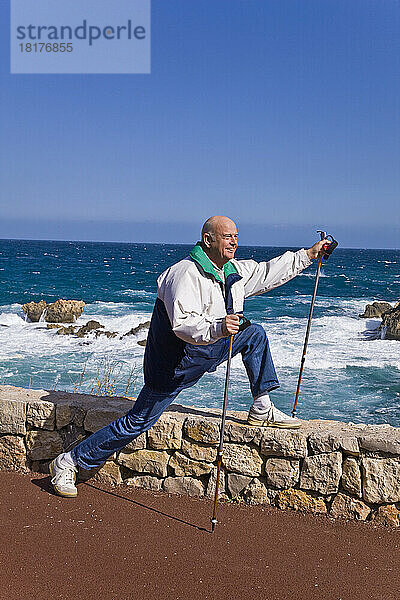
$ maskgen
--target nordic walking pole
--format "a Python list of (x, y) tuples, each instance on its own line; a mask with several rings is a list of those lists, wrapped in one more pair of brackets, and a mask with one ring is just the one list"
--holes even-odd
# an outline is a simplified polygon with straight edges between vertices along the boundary
[(311, 327), (311, 323), (315, 301), (319, 279), (322, 260), (323, 258), (328, 259), (330, 255), (339, 243), (330, 235), (326, 235), (326, 233), (322, 231), (318, 231), (321, 237), (321, 241), (326, 238), (331, 238), (331, 244), (325, 244), (319, 258), (318, 263), (313, 293), (309, 315), (302, 357), (294, 404), (292, 412), (292, 417), (295, 417), (301, 382), (305, 361), (309, 337)]
[[(219, 444), (217, 452), (217, 472), (215, 492), (214, 500), (213, 513), (211, 520), (212, 528), (212, 532), (214, 532), (215, 526), (218, 522), (216, 517), (219, 491), (219, 486), (222, 462), (222, 458), (224, 434), (226, 416), (229, 384), (230, 372), (232, 356), (232, 348), (234, 335), (231, 335), (229, 339), (229, 346), (227, 364), (225, 382), (223, 405)], [(239, 331), (242, 331), (251, 324), (249, 320), (241, 316), (242, 322), (239, 327)]]
[(304, 345), (303, 347), (303, 351), (300, 370), (298, 380), (293, 410), (292, 411), (292, 417), (295, 417), (301, 382), (303, 370), (305, 362), (306, 355), (308, 342), (311, 326), (311, 322), (314, 306), (315, 300), (318, 284), (321, 266), (322, 260), (322, 254), (318, 261), (317, 271), (316, 276), (313, 295), (310, 310)]
[(217, 472), (215, 492), (213, 514), (211, 521), (212, 525), (212, 531), (213, 533), (217, 522), (216, 516), (217, 512), (218, 497), (219, 491), (219, 485), (222, 462), (223, 441), (225, 425), (227, 404), (229, 384), (229, 379), (232, 355), (233, 335), (231, 335), (229, 341), (229, 348), (226, 372), (224, 393), (222, 417), (219, 444), (217, 452)]

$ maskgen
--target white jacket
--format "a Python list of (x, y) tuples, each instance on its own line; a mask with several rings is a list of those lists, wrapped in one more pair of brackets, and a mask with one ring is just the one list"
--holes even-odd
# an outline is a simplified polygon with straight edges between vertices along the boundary
[[(218, 277), (213, 265), (199, 245), (197, 244), (189, 256), (167, 269), (158, 279), (158, 298), (163, 302), (169, 318), (173, 332), (184, 342), (203, 345), (213, 343), (222, 337), (222, 320), (227, 314), (225, 299), (226, 286)], [(312, 263), (305, 250), (301, 249), (295, 252), (287, 251), (282, 255), (267, 262), (257, 262), (253, 260), (232, 260), (224, 266), (225, 274), (235, 272), (242, 277), (231, 286), (233, 313), (242, 313), (245, 298), (265, 293), (289, 281)]]

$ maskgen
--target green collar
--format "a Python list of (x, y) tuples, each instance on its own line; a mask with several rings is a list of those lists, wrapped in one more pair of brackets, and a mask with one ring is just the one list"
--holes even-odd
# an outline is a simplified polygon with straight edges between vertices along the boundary
[[(214, 267), (212, 262), (204, 251), (202, 247), (201, 242), (197, 242), (193, 249), (191, 250), (189, 254), (192, 259), (200, 265), (204, 272), (212, 275), (219, 282), (223, 283), (220, 277)], [(229, 275), (233, 273), (237, 273), (237, 269), (231, 261), (229, 261), (223, 267), (225, 278)]]

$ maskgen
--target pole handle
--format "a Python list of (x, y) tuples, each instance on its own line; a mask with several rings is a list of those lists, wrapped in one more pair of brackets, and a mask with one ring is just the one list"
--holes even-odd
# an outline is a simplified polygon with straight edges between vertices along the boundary
[(251, 325), (251, 321), (242, 315), (241, 318), (239, 326), (239, 332), (243, 331)]
[(331, 240), (329, 244), (328, 243), (323, 246), (323, 250), (322, 257), (326, 260), (327, 260), (338, 245), (338, 241), (334, 239), (334, 237), (330, 234), (325, 233), (327, 232), (320, 230), (316, 230), (318, 231), (316, 232), (320, 234), (321, 241), (325, 239), (329, 239)]

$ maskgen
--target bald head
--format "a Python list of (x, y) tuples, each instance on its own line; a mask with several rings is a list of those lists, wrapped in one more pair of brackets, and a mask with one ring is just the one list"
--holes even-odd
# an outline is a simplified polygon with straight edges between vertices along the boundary
[(234, 257), (237, 246), (237, 239), (238, 235), (236, 225), (230, 218), (223, 216), (212, 216), (204, 224), (202, 230), (202, 245), (203, 249), (210, 259), (220, 268)]
[(202, 236), (202, 241), (204, 238), (204, 234), (210, 234), (215, 237), (218, 232), (221, 233), (225, 229), (232, 229), (232, 226), (236, 231), (236, 226), (233, 220), (227, 217), (223, 216), (212, 216), (204, 223), (201, 234)]

